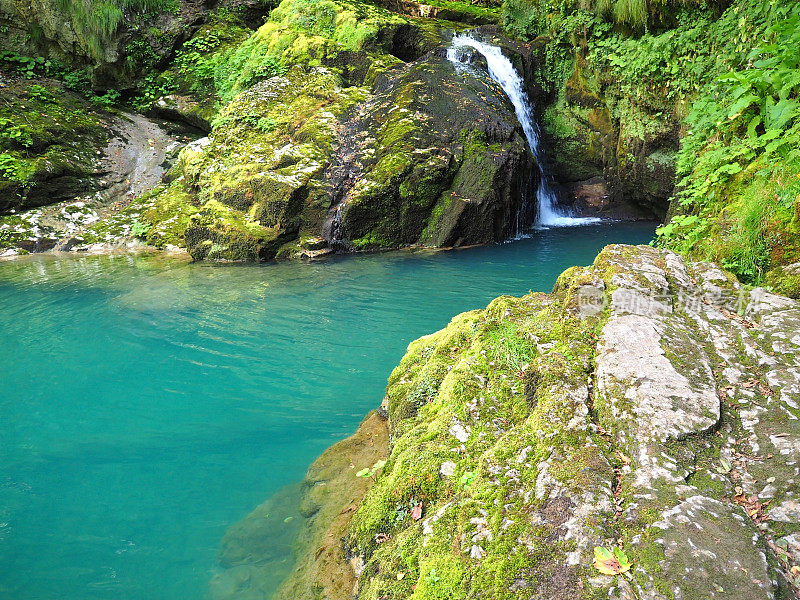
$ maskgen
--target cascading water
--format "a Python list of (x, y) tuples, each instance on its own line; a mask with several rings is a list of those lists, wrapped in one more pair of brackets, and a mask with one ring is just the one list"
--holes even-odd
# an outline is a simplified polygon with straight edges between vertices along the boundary
[[(468, 34), (460, 34), (453, 37), (451, 46), (447, 52), (447, 57), (458, 68), (462, 68), (469, 56), (463, 51), (469, 47), (480, 53), (486, 60), (490, 77), (501, 86), (513, 105), (518, 119), (523, 129), (531, 151), (536, 160), (540, 173), (540, 182), (537, 192), (537, 216), (535, 225), (540, 227), (567, 226), (582, 225), (599, 222), (599, 218), (570, 216), (568, 212), (558, 207), (557, 200), (551, 179), (543, 167), (543, 158), (540, 144), (538, 127), (533, 117), (532, 108), (524, 88), (524, 82), (507, 57), (503, 55), (499, 47), (476, 40)], [(521, 233), (520, 222), (516, 233)], [(524, 214), (525, 206), (519, 212)]]

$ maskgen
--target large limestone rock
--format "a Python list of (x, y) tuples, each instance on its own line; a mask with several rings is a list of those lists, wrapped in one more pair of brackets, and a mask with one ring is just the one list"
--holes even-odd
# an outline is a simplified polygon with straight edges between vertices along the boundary
[[(598, 598), (651, 600), (784, 599), (797, 590), (800, 550), (800, 487), (800, 303), (759, 289), (748, 290), (711, 263), (687, 263), (676, 254), (648, 247), (608, 246), (591, 267), (570, 269), (560, 277), (552, 293), (498, 298), (487, 309), (458, 315), (446, 329), (415, 341), (389, 379), (386, 402), (391, 424), (391, 450), (386, 467), (353, 516), (344, 544), (356, 554), (359, 598), (468, 598), (564, 600)], [(600, 574), (592, 565), (594, 547), (620, 545), (633, 564), (629, 573), (613, 577)], [(315, 564), (312, 554), (302, 564)]]

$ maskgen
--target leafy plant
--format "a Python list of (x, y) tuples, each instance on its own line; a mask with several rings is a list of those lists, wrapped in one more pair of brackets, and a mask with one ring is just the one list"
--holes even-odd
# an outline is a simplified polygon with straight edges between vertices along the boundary
[(35, 84), (28, 87), (28, 94), (30, 98), (43, 102), (52, 102), (56, 100), (50, 91), (42, 85)]
[(385, 460), (379, 460), (370, 468), (365, 468), (361, 470), (356, 473), (356, 477), (365, 478), (371, 478), (375, 479), (377, 472), (385, 466), (386, 462)]
[(426, 576), (426, 580), (428, 584), (432, 585), (436, 585), (441, 579), (437, 573), (436, 568), (431, 568), (431, 569)]
[(4, 142), (4, 145), (18, 146), (24, 148), (28, 148), (33, 145), (33, 140), (29, 132), (25, 126), (17, 125), (10, 119), (0, 117), (0, 142)]
[(121, 95), (119, 91), (115, 89), (108, 89), (104, 94), (100, 95), (93, 95), (90, 99), (95, 103), (106, 107), (115, 105), (120, 102)]
[[(771, 24), (757, 25), (759, 12), (738, 17), (737, 30), (742, 39), (757, 39), (761, 42), (748, 53), (737, 45), (744, 62), (705, 84), (686, 119), (688, 134), (684, 137), (678, 157), (679, 192), (677, 202), (685, 213), (658, 230), (659, 244), (719, 261), (746, 283), (759, 283), (774, 261), (791, 255), (792, 224), (799, 191), (792, 183), (800, 174), (800, 5), (787, 3), (775, 6)], [(723, 239), (713, 246), (706, 242), (710, 234)]]
[(630, 570), (632, 565), (624, 551), (616, 546), (611, 550), (599, 546), (594, 548), (594, 567), (603, 574), (610, 575), (617, 575), (625, 573)]
[(22, 176), (22, 165), (18, 159), (7, 153), (0, 153), (0, 179), (4, 179), (8, 181), (21, 181), (25, 179)]
[(467, 471), (461, 476), (460, 483), (463, 488), (467, 487), (473, 483), (477, 477), (477, 473), (473, 471)]
[(130, 101), (133, 107), (140, 111), (145, 111), (151, 108), (157, 100), (163, 96), (170, 94), (176, 91), (178, 86), (173, 74), (168, 71), (160, 75), (150, 73), (142, 80), (139, 89), (139, 94)]
[(146, 238), (152, 227), (150, 224), (141, 222), (137, 220), (134, 220), (131, 226), (131, 234), (135, 237), (142, 239)]

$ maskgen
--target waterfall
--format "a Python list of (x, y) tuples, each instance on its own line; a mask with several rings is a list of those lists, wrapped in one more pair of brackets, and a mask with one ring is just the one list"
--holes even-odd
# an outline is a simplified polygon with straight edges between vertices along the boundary
[[(551, 176), (545, 171), (538, 127), (533, 117), (533, 110), (524, 88), (524, 82), (507, 57), (503, 55), (499, 47), (476, 40), (468, 34), (459, 34), (454, 36), (450, 47), (447, 52), (447, 58), (458, 68), (462, 68), (468, 57), (463, 50), (470, 47), (483, 55), (487, 62), (489, 76), (500, 85), (515, 108), (516, 115), (523, 129), (531, 151), (536, 160), (540, 174), (540, 182), (537, 192), (537, 216), (535, 225), (541, 227), (550, 227), (582, 225), (599, 222), (601, 219), (590, 217), (573, 217), (565, 210), (559, 207)], [(520, 213), (518, 215), (517, 234), (521, 233)], [(519, 212), (524, 215), (525, 204)]]

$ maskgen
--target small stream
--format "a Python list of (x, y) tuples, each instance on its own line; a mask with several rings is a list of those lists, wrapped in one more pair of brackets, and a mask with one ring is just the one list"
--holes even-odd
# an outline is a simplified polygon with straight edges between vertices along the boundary
[[(210, 580), (220, 569), (215, 556), (225, 530), (281, 488), (302, 478), (309, 464), (323, 449), (353, 432), (365, 413), (380, 403), (388, 376), (412, 339), (443, 327), (456, 312), (482, 307), (498, 295), (550, 289), (559, 273), (570, 265), (590, 263), (600, 248), (611, 242), (644, 243), (652, 237), (654, 224), (623, 223), (542, 230), (516, 242), (449, 252), (396, 252), (315, 262), (230, 266), (197, 264), (157, 255), (68, 258), (33, 256), (0, 263), (0, 349), (4, 358), (0, 403), (0, 600), (167, 600), (204, 598)], [(292, 564), (286, 551), (274, 566), (274, 587)], [(275, 544), (286, 544), (287, 531), (275, 530)]]

